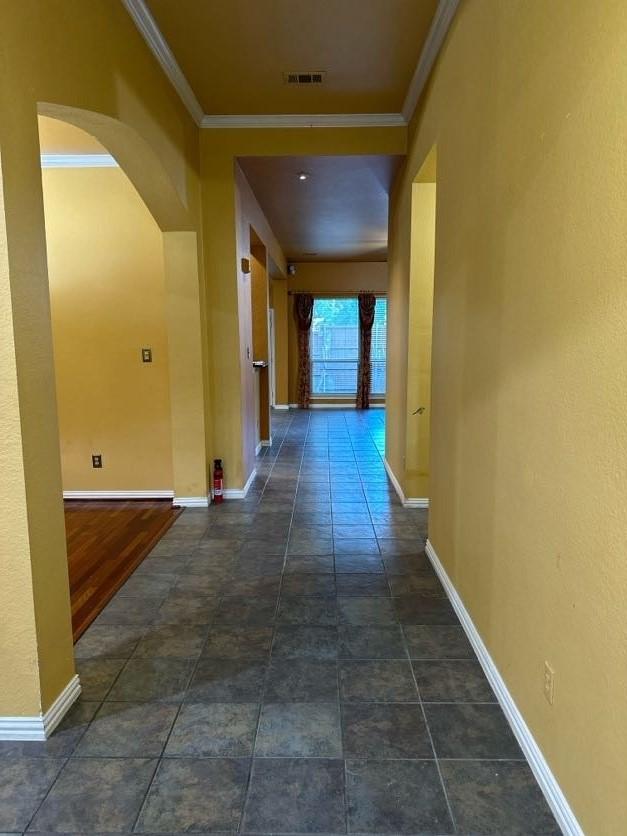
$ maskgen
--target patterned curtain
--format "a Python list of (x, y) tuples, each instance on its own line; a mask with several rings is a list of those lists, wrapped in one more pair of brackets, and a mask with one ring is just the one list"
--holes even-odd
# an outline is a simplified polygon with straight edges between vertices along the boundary
[(313, 296), (309, 294), (296, 294), (294, 298), (294, 313), (298, 329), (298, 379), (297, 400), (300, 408), (309, 409), (311, 397), (311, 377), (310, 344), (309, 336), (313, 312)]
[(371, 337), (375, 314), (376, 298), (372, 293), (360, 293), (358, 297), (359, 307), (360, 337), (360, 357), (359, 362), (356, 407), (363, 409), (369, 408), (370, 402), (371, 374)]

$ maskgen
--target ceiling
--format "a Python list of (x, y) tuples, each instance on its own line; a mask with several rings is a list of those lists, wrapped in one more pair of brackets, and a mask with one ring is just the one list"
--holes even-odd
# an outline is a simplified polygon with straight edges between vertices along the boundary
[[(400, 112), (435, 13), (438, 0), (228, 0), (144, 0), (205, 114), (396, 114)], [(318, 86), (290, 86), (284, 82), (283, 73), (294, 71), (322, 71), (326, 73), (324, 83)]]
[[(242, 157), (239, 162), (289, 261), (386, 261), (387, 255), (388, 193), (402, 157), (376, 155), (344, 156)], [(41, 115), (38, 119), (41, 153), (48, 155), (90, 155), (107, 153), (107, 149), (88, 133), (68, 123)], [(309, 175), (307, 181), (299, 181), (298, 176), (303, 171)]]
[[(239, 158), (239, 162), (286, 256), (289, 261), (385, 261), (387, 257), (388, 217), (388, 194), (401, 157), (380, 155), (364, 156), (250, 157)], [(298, 176), (302, 171), (308, 174), (307, 180), (301, 181)]]

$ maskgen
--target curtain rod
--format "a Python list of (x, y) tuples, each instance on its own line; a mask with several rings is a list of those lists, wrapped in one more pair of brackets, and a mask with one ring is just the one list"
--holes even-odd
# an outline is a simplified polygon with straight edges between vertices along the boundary
[(302, 290), (289, 290), (288, 295), (308, 294), (319, 297), (325, 296), (334, 297), (348, 296), (349, 297), (356, 297), (361, 293), (371, 293), (377, 296), (386, 296), (388, 292), (384, 291), (361, 290), (351, 291), (324, 291)]

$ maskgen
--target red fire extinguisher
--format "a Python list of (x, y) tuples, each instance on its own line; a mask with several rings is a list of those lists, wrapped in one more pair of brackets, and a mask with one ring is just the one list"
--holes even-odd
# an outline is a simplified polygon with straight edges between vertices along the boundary
[(223, 468), (221, 459), (214, 459), (213, 478), (213, 502), (217, 504), (222, 503), (224, 498), (223, 493)]

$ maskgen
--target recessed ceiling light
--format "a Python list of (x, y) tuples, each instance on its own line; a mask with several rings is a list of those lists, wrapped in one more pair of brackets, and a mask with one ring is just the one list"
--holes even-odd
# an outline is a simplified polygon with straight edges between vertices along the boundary
[(298, 179), (301, 181), (306, 181), (309, 177), (310, 176), (308, 173), (304, 172), (300, 172), (298, 175)]

